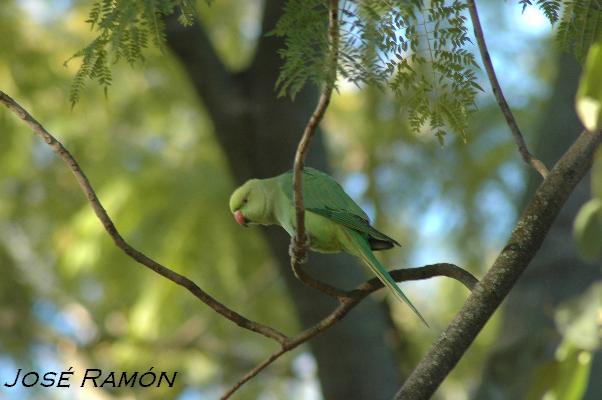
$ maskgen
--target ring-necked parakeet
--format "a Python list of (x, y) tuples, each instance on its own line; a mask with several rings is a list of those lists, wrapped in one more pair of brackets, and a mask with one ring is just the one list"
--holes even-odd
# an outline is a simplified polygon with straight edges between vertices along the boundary
[[(366, 214), (345, 192), (341, 186), (330, 176), (313, 168), (305, 168), (303, 174), (303, 198), (305, 209), (305, 221), (310, 249), (320, 252), (335, 252), (344, 251), (361, 259), (380, 280), (387, 287), (392, 291), (396, 298), (406, 303), (418, 316), (426, 324), (422, 316), (401, 290), (371, 251), (387, 249), (399, 244), (393, 239), (372, 227)], [(236, 221), (241, 225), (255, 224), (270, 225), (274, 224), (282, 226), (291, 236), (295, 235), (296, 218), (293, 200), (293, 175), (291, 170), (275, 177), (264, 179), (251, 179), (234, 191), (230, 198), (229, 205)]]

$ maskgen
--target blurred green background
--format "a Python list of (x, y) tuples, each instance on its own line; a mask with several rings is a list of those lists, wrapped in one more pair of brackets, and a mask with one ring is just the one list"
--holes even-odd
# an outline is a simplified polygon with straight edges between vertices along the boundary
[[(242, 179), (292, 166), (291, 147), (277, 149), (295, 141), (315, 96), (311, 91), (292, 102), (282, 98), (279, 103), (302, 111), (289, 129), (262, 128), (262, 119), (253, 120), (255, 131), (267, 132), (269, 148), (242, 132), (226, 132), (215, 111), (195, 89), (186, 62), (171, 43), (162, 51), (152, 47), (138, 67), (116, 64), (108, 99), (97, 85), (89, 82), (73, 110), (67, 96), (79, 60), (62, 63), (94, 37), (85, 21), (92, 2), (63, 0), (3, 0), (0, 10), (0, 87), (27, 109), (70, 150), (82, 166), (123, 236), (142, 252), (190, 278), (215, 297), (242, 314), (292, 334), (309, 325), (312, 310), (323, 310), (310, 302), (321, 294), (296, 288), (284, 259), (286, 237), (272, 229), (240, 229), (226, 207), (229, 194)], [(0, 399), (213, 399), (276, 348), (275, 343), (241, 329), (215, 314), (183, 289), (138, 265), (116, 248), (95, 217), (69, 170), (18, 118), (3, 109), (0, 120), (0, 384), (15, 376), (16, 370), (62, 371), (72, 367), (77, 372), (70, 389), (0, 388)], [(323, 124), (324, 143), (316, 143), (314, 167), (328, 168), (369, 214), (377, 227), (402, 242), (402, 248), (380, 254), (390, 266), (407, 267), (449, 261), (482, 275), (504, 243), (525, 199), (539, 181), (522, 163), (484, 78), (467, 144), (450, 134), (442, 148), (431, 132), (411, 132), (394, 97), (373, 89), (358, 89), (342, 82)], [(571, 234), (575, 213), (590, 196), (588, 178), (570, 200), (535, 261), (506, 302), (437, 393), (439, 399), (602, 399), (600, 261), (586, 263), (576, 255)], [(443, 278), (402, 286), (433, 327), (427, 330), (409, 311), (380, 293), (337, 331), (328, 332), (314, 345), (294, 350), (246, 385), (234, 398), (253, 399), (388, 398), (458, 310), (468, 293), (458, 284)], [(547, 20), (534, 9), (507, 2), (483, 5), (481, 13), (495, 67), (520, 124), (536, 154), (551, 165), (580, 131), (572, 106), (580, 69), (571, 57), (557, 53)], [(262, 35), (261, 17), (268, 7), (277, 15), (279, 2), (219, 0), (209, 6), (199, 1), (200, 20), (227, 69), (243, 76), (264, 64), (277, 73), (278, 57), (255, 48)], [(81, 374), (87, 367), (109, 371), (147, 371), (152, 365), (155, 371), (179, 371), (174, 388), (80, 388)], [(245, 85), (258, 105), (276, 101), (273, 74)], [(345, 266), (328, 273), (354, 276), (347, 288), (369, 276), (347, 258), (335, 258)], [(357, 359), (338, 358), (323, 351), (341, 345)], [(272, 117), (287, 127), (287, 119), (263, 110), (266, 127)], [(369, 370), (386, 383), (366, 382)], [(358, 397), (346, 395), (342, 387), (351, 385)], [(255, 158), (261, 166), (244, 169)]]

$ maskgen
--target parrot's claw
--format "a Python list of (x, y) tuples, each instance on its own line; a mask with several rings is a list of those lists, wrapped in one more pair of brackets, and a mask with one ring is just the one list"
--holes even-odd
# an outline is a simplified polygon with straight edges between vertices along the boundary
[(306, 264), (308, 257), (307, 255), (309, 246), (309, 239), (307, 235), (305, 237), (305, 241), (302, 243), (297, 242), (296, 236), (293, 236), (289, 245), (289, 254), (292, 262), (298, 265)]

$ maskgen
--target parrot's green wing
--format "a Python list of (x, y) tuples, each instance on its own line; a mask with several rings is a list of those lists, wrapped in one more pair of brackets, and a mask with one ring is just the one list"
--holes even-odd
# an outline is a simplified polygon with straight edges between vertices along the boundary
[[(345, 250), (359, 257), (379, 279), (386, 287), (390, 289), (397, 298), (408, 305), (424, 323), (428, 325), (422, 316), (392, 278), (384, 267), (373, 254), (372, 250), (389, 248), (398, 243), (393, 239), (371, 227), (366, 213), (350, 198), (336, 181), (328, 175), (312, 168), (305, 168), (303, 176), (303, 197), (305, 209), (322, 216), (349, 229), (345, 229)], [(282, 175), (281, 186), (289, 200), (293, 202), (292, 172), (288, 172)]]
[[(303, 177), (303, 197), (305, 209), (327, 218), (346, 227), (350, 228), (366, 235), (370, 244), (374, 250), (389, 248), (400, 243), (371, 226), (367, 214), (352, 200), (338, 183), (330, 176), (313, 168), (305, 167)], [(293, 196), (292, 171), (283, 175), (284, 179), (282, 180), (283, 190), (292, 202)]]

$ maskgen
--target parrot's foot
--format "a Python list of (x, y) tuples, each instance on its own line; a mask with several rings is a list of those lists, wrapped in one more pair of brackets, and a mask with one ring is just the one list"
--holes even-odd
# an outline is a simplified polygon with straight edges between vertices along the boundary
[(304, 242), (300, 243), (297, 240), (296, 236), (293, 236), (289, 245), (289, 255), (291, 258), (291, 262), (297, 265), (301, 265), (306, 263), (308, 258), (307, 256), (309, 245), (309, 239), (306, 234)]

